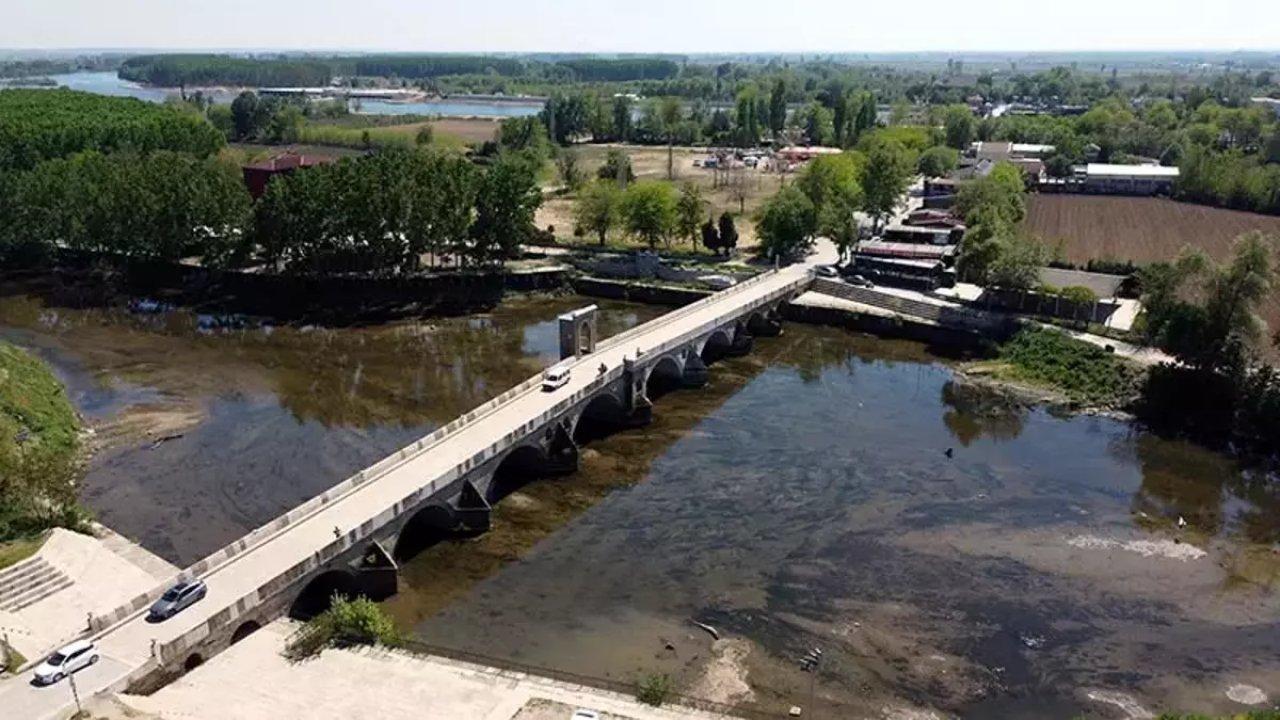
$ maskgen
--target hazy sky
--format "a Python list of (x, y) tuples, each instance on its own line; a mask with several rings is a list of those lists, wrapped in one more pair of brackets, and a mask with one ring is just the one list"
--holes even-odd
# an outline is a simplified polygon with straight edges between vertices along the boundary
[(636, 52), (1002, 50), (1188, 49), (1280, 49), (1280, 0), (934, 0), (416, 0), (0, 0), (0, 48), (36, 48), (363, 49), (441, 51), (632, 51)]

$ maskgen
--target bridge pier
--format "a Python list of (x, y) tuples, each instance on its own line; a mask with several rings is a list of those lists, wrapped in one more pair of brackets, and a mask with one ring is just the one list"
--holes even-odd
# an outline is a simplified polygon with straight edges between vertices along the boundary
[(491, 526), (492, 506), (485, 497), (469, 479), (463, 483), (462, 490), (455, 504), (454, 510), (457, 521), (457, 531), (467, 534), (478, 534), (488, 531)]
[(772, 308), (764, 314), (751, 316), (747, 324), (747, 329), (753, 335), (763, 337), (775, 337), (782, 334), (782, 317), (777, 308)]
[(709, 372), (706, 364), (698, 354), (690, 350), (686, 354), (681, 382), (683, 387), (691, 389), (701, 388), (706, 385), (709, 379)]

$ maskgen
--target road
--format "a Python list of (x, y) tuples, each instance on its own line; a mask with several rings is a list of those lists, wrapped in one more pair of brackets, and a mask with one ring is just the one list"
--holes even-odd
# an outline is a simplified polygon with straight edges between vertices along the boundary
[[(97, 642), (104, 658), (100, 668), (78, 679), (82, 694), (104, 690), (122, 676), (109, 668), (139, 668), (147, 662), (154, 642), (162, 645), (194, 629), (333, 541), (336, 529), (346, 532), (393, 506), (397, 502), (437, 478), (550, 409), (562, 399), (586, 387), (597, 378), (597, 367), (602, 363), (611, 369), (620, 367), (627, 356), (635, 357), (638, 348), (648, 351), (716, 321), (732, 309), (803, 282), (808, 276), (808, 264), (791, 267), (714, 295), (715, 301), (681, 308), (641, 326), (623, 342), (608, 344), (573, 364), (570, 383), (554, 392), (545, 393), (535, 386), (441, 440), (424, 453), (363, 484), (205, 574), (209, 590), (206, 599), (163, 623), (148, 623), (140, 612), (101, 634)], [(43, 688), (35, 688), (14, 679), (0, 686), (0, 707), (6, 710), (4, 718), (39, 720), (69, 708), (70, 696)], [(31, 708), (31, 713), (8, 714), (9, 707)]]

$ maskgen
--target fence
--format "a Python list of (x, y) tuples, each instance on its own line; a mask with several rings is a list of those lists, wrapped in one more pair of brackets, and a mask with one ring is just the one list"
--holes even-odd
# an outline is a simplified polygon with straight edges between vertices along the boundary
[[(166, 664), (249, 610), (271, 599), (311, 572), (325, 565), (426, 497), (430, 497), (484, 463), (501, 454), (534, 431), (596, 393), (622, 376), (626, 369), (619, 365), (596, 377), (582, 388), (507, 434), (478, 453), (449, 469), (359, 526), (283, 572), (194, 628), (160, 647), (160, 656)], [(445, 437), (490, 414), (498, 407), (541, 383), (539, 374), (440, 430), (357, 474), (361, 479), (296, 519), (294, 523), (303, 521), (331, 502), (356, 489), (366, 480), (381, 477), (438, 443)], [(744, 313), (788, 295), (800, 285), (808, 282), (807, 276), (797, 276), (796, 280), (745, 305), (723, 313), (674, 339), (649, 350), (649, 355), (659, 355), (686, 343), (689, 339), (711, 331)], [(762, 283), (776, 273), (766, 273), (716, 295), (710, 296), (649, 323), (628, 330), (601, 343), (597, 350), (614, 347), (652, 330), (705, 308), (725, 297)], [(290, 523), (286, 522), (284, 526), (259, 540), (257, 544), (264, 543)], [(221, 564), (238, 554), (241, 550), (226, 557)], [(324, 495), (335, 493), (336, 487)]]

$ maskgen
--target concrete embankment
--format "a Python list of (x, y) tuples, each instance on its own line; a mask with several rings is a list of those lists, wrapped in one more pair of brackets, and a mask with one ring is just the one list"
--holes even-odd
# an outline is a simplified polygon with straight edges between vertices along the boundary
[(189, 718), (193, 720), (258, 720), (305, 717), (315, 720), (361, 717), (414, 720), (421, 718), (473, 718), (479, 720), (533, 720), (567, 718), (577, 709), (590, 709), (611, 720), (660, 720), (725, 718), (730, 716), (674, 705), (656, 708), (641, 704), (632, 697), (579, 684), (455, 660), (373, 648), (328, 651), (304, 663), (291, 663), (281, 653), (295, 624), (280, 620), (264, 627), (188, 675), (149, 696), (117, 696), (132, 717)]

